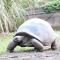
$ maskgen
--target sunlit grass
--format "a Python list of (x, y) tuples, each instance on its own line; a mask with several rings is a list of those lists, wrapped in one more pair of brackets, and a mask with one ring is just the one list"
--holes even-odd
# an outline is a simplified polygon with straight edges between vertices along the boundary
[[(0, 36), (0, 54), (2, 54), (6, 52), (6, 50), (8, 43), (12, 40), (14, 33), (10, 33), (7, 35), (5, 35), (5, 38), (1, 33)], [(32, 49), (27, 47), (23, 48), (25, 47), (22, 48), (18, 46), (15, 48), (15, 51), (25, 51), (30, 50)], [(54, 31), (57, 33), (59, 40), (60, 38), (60, 31)]]
[(0, 34), (0, 54), (5, 52), (8, 44), (11, 39), (12, 39), (13, 35), (13, 33), (8, 33), (10, 34), (3, 36), (5, 35)]

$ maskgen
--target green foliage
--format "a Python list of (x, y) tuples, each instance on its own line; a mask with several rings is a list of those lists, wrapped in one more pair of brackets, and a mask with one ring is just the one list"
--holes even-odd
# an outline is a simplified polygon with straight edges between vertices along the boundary
[(43, 6), (42, 7), (43, 10), (48, 13), (53, 12), (60, 10), (60, 0), (55, 0), (51, 1), (47, 3)]
[(23, 8), (28, 8), (29, 7), (30, 8), (35, 6), (36, 4), (36, 0), (19, 0), (20, 4)]
[(16, 21), (16, 27), (18, 28), (24, 21), (24, 19), (22, 18), (16, 18), (15, 23)]
[(6, 33), (5, 36), (2, 34), (0, 34), (0, 54), (5, 53), (7, 48), (7, 46), (9, 42), (12, 38), (13, 37), (13, 33), (9, 33), (8, 36)]
[[(37, 3), (36, 0), (0, 0), (0, 31), (2, 31), (2, 32), (8, 32), (13, 30), (16, 29), (16, 26), (18, 26), (23, 23), (22, 22), (24, 22), (25, 21), (25, 17), (24, 16), (29, 13), (26, 11), (26, 8), (30, 8), (30, 9), (37, 6)], [(19, 25), (17, 21), (19, 21)], [(23, 20), (24, 20), (24, 21)], [(22, 22), (21, 21), (22, 21)]]
[[(60, 9), (60, 1), (59, 0), (56, 0), (57, 1), (53, 0), (53, 1), (50, 0), (51, 2), (50, 2), (44, 5), (44, 2), (42, 2), (42, 0), (41, 1), (40, 0), (0, 0), (0, 32), (10, 32), (10, 31), (13, 31), (16, 30), (16, 27), (17, 27), (22, 24), (26, 19), (25, 19), (25, 15), (28, 14), (27, 8), (30, 9), (30, 10), (36, 7), (40, 7), (41, 5), (44, 5), (42, 8), (44, 9), (44, 11), (46, 11), (46, 12), (52, 12), (56, 10), (59, 10)], [(43, 1), (44, 1), (44, 0)]]
[(11, 8), (12, 4), (11, 6), (11, 0), (0, 0), (0, 33), (1, 31), (4, 32), (9, 32), (9, 30), (12, 30), (15, 25), (15, 24), (14, 20), (12, 16), (13, 16), (12, 13)]

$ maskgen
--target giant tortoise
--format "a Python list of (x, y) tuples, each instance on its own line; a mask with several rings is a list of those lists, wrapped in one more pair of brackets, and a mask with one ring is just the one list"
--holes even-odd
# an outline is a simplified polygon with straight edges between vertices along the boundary
[(23, 47), (27, 46), (31, 47), (29, 46), (36, 47), (34, 48), (40, 51), (47, 50), (45, 49), (50, 49), (50, 48), (54, 50), (56, 49), (56, 34), (53, 30), (50, 24), (47, 22), (41, 19), (37, 18), (32, 18), (28, 20), (23, 23), (17, 30), (17, 31), (14, 36), (12, 41), (8, 44), (7, 49), (9, 52), (13, 52), (14, 48), (18, 45), (22, 47), (25, 46)]

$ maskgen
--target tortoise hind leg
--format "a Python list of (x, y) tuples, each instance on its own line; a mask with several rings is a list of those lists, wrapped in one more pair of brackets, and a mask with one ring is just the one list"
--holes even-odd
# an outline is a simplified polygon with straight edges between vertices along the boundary
[(54, 40), (51, 46), (52, 51), (53, 50), (56, 50), (57, 49), (56, 40)]

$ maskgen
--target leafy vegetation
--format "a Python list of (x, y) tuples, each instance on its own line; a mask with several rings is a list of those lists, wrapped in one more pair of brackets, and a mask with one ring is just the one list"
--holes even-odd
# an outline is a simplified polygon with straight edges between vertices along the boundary
[(8, 35), (4, 34), (6, 35), (0, 34), (0, 54), (5, 52), (6, 50), (6, 48), (9, 42), (12, 38), (13, 37), (13, 33), (9, 33)]
[(48, 13), (58, 11), (60, 10), (60, 0), (55, 0), (51, 1), (47, 3), (43, 6), (42, 7), (43, 10)]
[[(16, 30), (17, 23), (18, 25), (23, 23), (21, 21), (25, 22), (23, 21), (25, 21), (25, 16), (24, 18), (25, 14), (28, 14), (26, 11), (27, 8), (31, 8), (30, 9), (39, 5), (36, 3), (38, 3), (37, 0), (0, 0), (0, 33), (1, 31), (4, 32), (8, 32), (14, 30)], [(19, 21), (19, 24), (16, 22)]]
[(0, 31), (5, 32), (9, 32), (9, 29), (11, 32), (12, 29), (16, 29), (16, 23), (17, 17), (18, 17), (20, 21), (20, 17), (23, 17), (24, 10), (16, 1), (12, 0), (0, 0), (0, 7), (1, 5), (0, 10)]
[[(19, 25), (23, 23), (27, 19), (25, 19), (25, 15), (29, 13), (26, 11), (27, 8), (32, 9), (36, 7), (39, 7), (42, 6), (43, 9), (44, 9), (45, 12), (52, 12), (60, 9), (60, 1), (59, 0), (53, 0), (51, 1), (51, 0), (0, 0), (0, 32), (10, 32), (10, 31), (15, 31)], [(46, 2), (47, 4), (45, 4)], [(44, 6), (42, 6), (43, 4)], [(48, 1), (49, 1), (49, 2)], [(47, 2), (48, 2), (48, 3)]]

